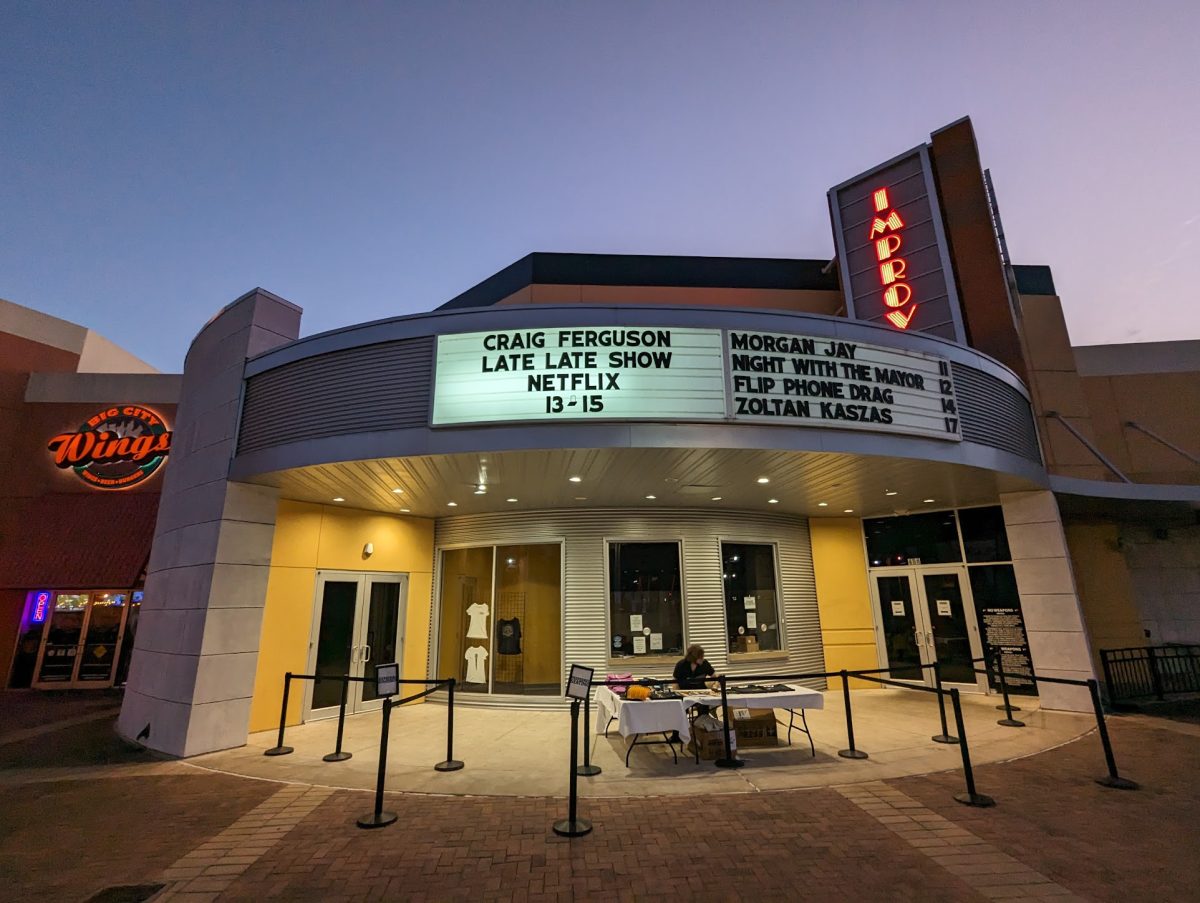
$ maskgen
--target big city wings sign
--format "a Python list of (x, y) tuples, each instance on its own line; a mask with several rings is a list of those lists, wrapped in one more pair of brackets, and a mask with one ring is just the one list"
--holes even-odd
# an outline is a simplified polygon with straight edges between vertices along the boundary
[(173, 433), (162, 416), (140, 405), (118, 405), (103, 409), (87, 419), (77, 430), (56, 435), (46, 444), (56, 466), (63, 470), (70, 470), (81, 480), (93, 488), (105, 490), (120, 490), (132, 488), (150, 478), (162, 465), (170, 452)]

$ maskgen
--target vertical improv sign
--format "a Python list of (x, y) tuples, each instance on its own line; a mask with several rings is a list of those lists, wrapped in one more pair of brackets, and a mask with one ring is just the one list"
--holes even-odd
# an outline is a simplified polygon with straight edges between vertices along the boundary
[(879, 323), (898, 330), (925, 332), (965, 344), (958, 298), (927, 148), (923, 145), (829, 190), (829, 200), (838, 261), (849, 314), (854, 318)]

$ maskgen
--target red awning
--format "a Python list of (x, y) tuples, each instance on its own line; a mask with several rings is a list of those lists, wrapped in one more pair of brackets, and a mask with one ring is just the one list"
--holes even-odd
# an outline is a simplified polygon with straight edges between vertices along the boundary
[(8, 500), (0, 516), (0, 588), (33, 589), (122, 589), (134, 587), (147, 561), (153, 537), (159, 499), (159, 493), (95, 492), (41, 496), (37, 498)]

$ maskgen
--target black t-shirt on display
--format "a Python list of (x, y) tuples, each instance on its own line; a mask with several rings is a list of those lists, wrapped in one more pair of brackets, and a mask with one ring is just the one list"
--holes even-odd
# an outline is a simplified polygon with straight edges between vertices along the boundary
[(497, 620), (497, 653), (504, 655), (516, 655), (521, 654), (521, 627), (519, 618)]

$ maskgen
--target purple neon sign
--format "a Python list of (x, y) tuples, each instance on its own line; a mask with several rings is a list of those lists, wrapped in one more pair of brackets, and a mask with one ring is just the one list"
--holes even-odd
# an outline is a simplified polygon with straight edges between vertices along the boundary
[(52, 595), (50, 591), (34, 591), (32, 594), (32, 605), (30, 615), (30, 622), (38, 624), (43, 623), (46, 619), (49, 612)]

